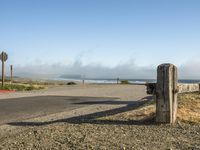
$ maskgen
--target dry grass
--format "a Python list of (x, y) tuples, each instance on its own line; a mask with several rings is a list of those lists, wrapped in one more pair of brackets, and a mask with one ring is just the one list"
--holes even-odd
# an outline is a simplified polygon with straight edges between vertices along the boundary
[[(182, 94), (179, 94), (178, 99), (178, 105), (177, 120), (182, 122), (196, 124), (200, 124), (200, 94), (198, 93), (186, 93)], [(155, 101), (152, 101), (137, 109), (132, 110), (127, 112), (121, 113), (111, 116), (100, 118), (100, 120), (111, 120), (130, 121), (128, 120), (140, 121), (151, 120), (155, 115), (156, 110)]]
[(178, 120), (185, 122), (192, 123), (200, 123), (200, 94), (196, 93), (186, 93), (184, 94), (179, 94), (178, 99)]

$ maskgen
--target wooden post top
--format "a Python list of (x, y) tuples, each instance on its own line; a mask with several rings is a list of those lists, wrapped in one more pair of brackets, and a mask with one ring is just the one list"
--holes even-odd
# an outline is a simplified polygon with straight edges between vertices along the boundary
[(177, 67), (173, 64), (169, 63), (162, 63), (164, 64), (160, 64), (158, 67), (158, 68), (162, 67), (166, 66), (164, 67), (168, 67), (172, 66)]

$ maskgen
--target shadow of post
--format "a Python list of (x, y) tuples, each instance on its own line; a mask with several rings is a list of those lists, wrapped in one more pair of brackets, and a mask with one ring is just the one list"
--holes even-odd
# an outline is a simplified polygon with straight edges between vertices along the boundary
[(115, 115), (117, 114), (126, 112), (137, 109), (142, 107), (148, 103), (150, 103), (153, 101), (153, 97), (151, 96), (147, 96), (149, 97), (144, 97), (143, 99), (136, 101), (92, 101), (88, 102), (74, 103), (75, 104), (89, 105), (100, 104), (111, 104), (113, 105), (126, 104), (126, 106), (109, 110), (97, 112), (91, 114), (83, 115), (78, 116), (64, 119), (60, 119), (52, 121), (40, 122), (13, 122), (7, 123), (8, 125), (17, 126), (41, 126), (48, 125), (56, 123), (63, 123), (80, 124), (84, 123), (95, 124), (100, 124), (117, 125), (121, 124), (122, 125), (147, 125), (154, 124), (154, 119), (153, 117), (151, 118), (140, 120), (126, 120), (128, 121), (120, 120), (98, 120), (98, 118)]

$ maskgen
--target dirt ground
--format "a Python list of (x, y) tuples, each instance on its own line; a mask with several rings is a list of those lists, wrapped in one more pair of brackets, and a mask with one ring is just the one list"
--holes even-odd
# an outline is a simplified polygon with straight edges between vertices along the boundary
[[(200, 125), (197, 123), (193, 123), (183, 122), (180, 118), (174, 126), (154, 124), (155, 103), (153, 97), (145, 95), (145, 87), (141, 86), (107, 86), (103, 87), (102, 85), (99, 87), (78, 87), (73, 87), (71, 90), (71, 95), (75, 94), (79, 96), (100, 96), (104, 97), (109, 96), (114, 97), (118, 97), (119, 99), (113, 101), (91, 102), (82, 102), (82, 104), (90, 104), (89, 106), (77, 109), (67, 112), (58, 113), (32, 119), (9, 123), (9, 124), (0, 126), (1, 133), (0, 134), (0, 149), (110, 149), (171, 149), (200, 149)], [(59, 94), (63, 94), (62, 89)], [(66, 95), (70, 94), (66, 92)]]

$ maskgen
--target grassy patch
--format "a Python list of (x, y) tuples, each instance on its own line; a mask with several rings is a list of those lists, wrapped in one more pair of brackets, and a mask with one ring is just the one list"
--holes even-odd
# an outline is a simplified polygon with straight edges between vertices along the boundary
[(46, 87), (42, 86), (27, 84), (5, 84), (3, 88), (1, 87), (0, 86), (0, 90), (10, 90), (21, 91), (25, 91), (38, 90), (43, 89)]
[[(187, 93), (183, 94), (179, 94), (178, 97), (178, 106), (177, 119), (178, 121), (193, 124), (200, 124), (200, 94), (198, 93)], [(156, 106), (155, 100), (153, 100), (146, 103), (146, 104), (141, 107), (139, 107), (130, 111), (125, 112), (110, 116), (100, 118), (100, 120), (111, 120), (130, 121), (142, 121), (151, 120), (152, 122), (152, 118), (155, 118)]]
[(179, 94), (178, 99), (178, 116), (177, 116), (180, 121), (191, 123), (200, 123), (200, 94), (196, 93), (187, 93), (183, 94)]

